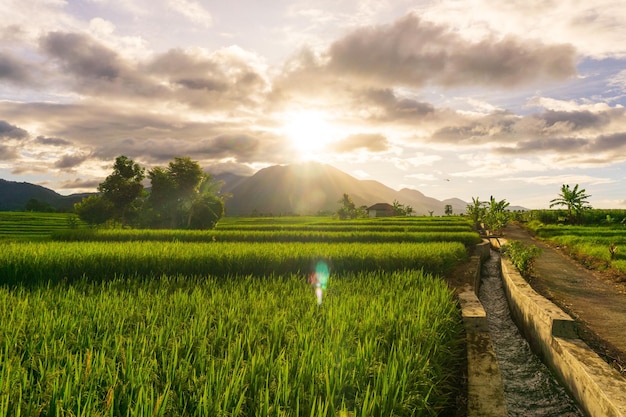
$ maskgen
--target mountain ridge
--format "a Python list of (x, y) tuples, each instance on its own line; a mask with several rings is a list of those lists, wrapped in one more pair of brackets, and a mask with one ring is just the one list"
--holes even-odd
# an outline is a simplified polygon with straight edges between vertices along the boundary
[[(457, 198), (452, 198), (441, 201), (410, 188), (395, 190), (375, 180), (364, 180), (358, 179), (330, 165), (312, 162), (302, 164), (276, 165), (264, 168), (249, 177), (230, 173), (212, 174), (216, 179), (224, 182), (222, 193), (230, 196), (225, 203), (227, 216), (274, 215), (311, 215), (336, 212), (343, 194), (348, 194), (357, 206), (369, 206), (379, 203), (392, 203), (396, 201), (403, 205), (413, 207), (413, 215), (443, 215), (447, 204), (452, 205), (453, 215), (465, 212), (467, 203)], [(70, 211), (74, 203), (93, 193), (84, 193), (65, 196), (45, 187), (25, 182), (17, 182), (0, 179), (0, 210), (5, 211), (23, 210), (28, 200), (33, 199), (47, 203), (61, 211)]]
[(339, 207), (338, 201), (342, 198), (344, 193), (349, 195), (356, 206), (370, 206), (377, 203), (392, 203), (396, 201), (406, 206), (412, 206), (414, 215), (444, 215), (446, 203), (451, 205), (455, 215), (465, 212), (467, 203), (460, 199), (454, 198), (442, 201), (426, 196), (419, 191), (406, 188), (399, 191), (393, 189), (375, 180), (360, 180), (330, 165), (312, 162), (295, 165), (276, 165), (261, 169), (251, 176), (243, 180), (238, 180), (236, 185), (228, 185), (229, 181), (220, 174), (214, 175), (216, 179), (226, 181), (222, 191), (233, 196), (226, 200), (226, 214), (231, 216), (270, 215), (287, 215), (291, 214), (310, 215), (336, 211)]

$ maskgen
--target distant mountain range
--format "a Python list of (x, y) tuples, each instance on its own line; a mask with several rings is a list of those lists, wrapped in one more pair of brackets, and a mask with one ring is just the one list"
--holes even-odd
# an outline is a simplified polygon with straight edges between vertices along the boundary
[[(272, 166), (261, 170), (251, 176), (240, 176), (233, 174), (216, 174), (215, 178), (224, 182), (222, 192), (232, 195), (226, 201), (226, 215), (231, 216), (312, 214), (336, 212), (339, 207), (339, 201), (345, 193), (351, 197), (356, 206), (370, 206), (380, 202), (392, 204), (395, 200), (406, 206), (412, 206), (414, 215), (428, 215), (431, 211), (435, 215), (444, 215), (445, 205), (451, 205), (455, 215), (465, 212), (468, 203), (458, 198), (447, 199), (442, 201), (427, 196), (416, 190), (405, 188), (398, 191), (372, 180), (359, 180), (329, 165), (311, 162), (303, 164), (283, 166)], [(23, 210), (27, 202), (32, 199), (47, 203), (60, 210), (71, 210), (72, 205), (91, 193), (76, 194), (63, 196), (50, 189), (29, 183), (8, 181), (0, 179), (0, 211)], [(513, 210), (524, 208), (518, 207), (509, 207)]]
[(249, 177), (240, 177), (229, 174), (219, 174), (214, 177), (225, 182), (221, 192), (229, 193), (233, 196), (226, 200), (226, 213), (230, 216), (305, 214), (316, 214), (322, 212), (336, 212), (339, 207), (339, 201), (344, 193), (349, 195), (357, 207), (373, 205), (377, 203), (393, 203), (395, 199), (401, 204), (412, 207), (415, 215), (428, 215), (431, 210), (436, 215), (442, 215), (447, 204), (451, 205), (455, 214), (459, 214), (465, 211), (467, 203), (457, 198), (448, 199), (442, 201), (426, 196), (419, 191), (406, 188), (398, 191), (372, 180), (359, 180), (330, 165), (310, 162), (303, 164), (283, 166), (272, 166), (261, 170)]

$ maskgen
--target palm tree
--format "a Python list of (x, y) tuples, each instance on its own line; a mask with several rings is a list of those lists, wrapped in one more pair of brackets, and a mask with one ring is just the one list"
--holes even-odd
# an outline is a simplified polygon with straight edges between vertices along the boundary
[(570, 223), (579, 217), (581, 212), (587, 209), (591, 209), (587, 200), (591, 196), (586, 194), (586, 189), (580, 189), (577, 183), (572, 190), (569, 185), (562, 184), (561, 191), (558, 197), (550, 201), (550, 208), (557, 206), (566, 206)]

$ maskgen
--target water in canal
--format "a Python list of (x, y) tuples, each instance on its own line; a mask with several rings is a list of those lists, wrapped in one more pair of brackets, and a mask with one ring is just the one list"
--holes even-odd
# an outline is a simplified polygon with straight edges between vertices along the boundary
[(500, 256), (498, 252), (491, 251), (490, 259), (483, 263), (481, 274), (481, 287), (479, 293), (479, 298), (487, 313), (490, 331), (502, 376), (506, 403), (509, 416), (556, 417), (584, 417), (575, 402), (558, 382), (551, 372), (531, 350), (530, 346), (521, 335), (517, 327), (511, 318), (500, 275)]

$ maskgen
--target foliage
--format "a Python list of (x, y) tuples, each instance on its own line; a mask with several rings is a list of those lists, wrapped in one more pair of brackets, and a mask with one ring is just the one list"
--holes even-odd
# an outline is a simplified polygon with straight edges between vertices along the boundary
[(466, 212), (469, 217), (472, 221), (475, 230), (479, 230), (481, 221), (484, 216), (485, 210), (485, 202), (480, 201), (479, 197), (472, 197), (472, 204), (468, 204), (466, 208)]
[(557, 206), (565, 206), (567, 209), (567, 214), (569, 222), (573, 224), (580, 221), (580, 216), (583, 211), (591, 209), (586, 199), (591, 195), (587, 195), (585, 189), (578, 189), (579, 185), (577, 184), (571, 189), (569, 185), (563, 184), (561, 188), (561, 191), (557, 198), (550, 201), (550, 208)]
[(106, 199), (101, 195), (90, 195), (74, 205), (74, 213), (83, 221), (93, 227), (104, 224), (112, 217), (113, 205), (110, 200)]
[(392, 204), (393, 208), (394, 216), (410, 216), (413, 214), (413, 210), (412, 206), (408, 205), (401, 204), (398, 200), (394, 200)]
[(492, 196), (491, 196), (483, 218), (484, 225), (494, 234), (500, 234), (502, 230), (506, 225), (508, 223), (509, 215), (508, 211), (506, 210), (510, 203), (503, 199), (503, 200), (498, 201)]
[(210, 276), (196, 277), (174, 276), (144, 282), (118, 279), (99, 285), (85, 280), (70, 286), (45, 285), (31, 290), (0, 288), (0, 333), (3, 338), (0, 399), (0, 415), (182, 415), (197, 416), (352, 415), (437, 416), (445, 407), (454, 408), (454, 387), (461, 361), (462, 323), (454, 297), (442, 280), (415, 270), (390, 273), (343, 274), (333, 277), (322, 306), (316, 306), (311, 288), (299, 275), (265, 277), (237, 276), (226, 280)]
[(282, 274), (309, 270), (311, 259), (323, 258), (332, 260), (333, 267), (343, 272), (354, 271), (417, 269), (422, 268), (436, 274), (443, 274), (468, 257), (465, 247), (461, 242), (385, 242), (381, 243), (263, 242), (188, 242), (133, 241), (129, 242), (21, 242), (4, 244), (0, 257), (0, 284), (14, 284), (26, 281), (32, 283), (43, 282), (74, 281), (86, 276), (93, 280), (107, 280), (115, 276), (134, 277), (145, 277), (162, 274), (171, 275), (201, 275), (210, 272), (217, 275), (227, 276), (233, 274), (262, 276), (274, 273)]
[(29, 199), (24, 208), (25, 211), (38, 212), (55, 212), (57, 211), (53, 206), (46, 202), (38, 200), (34, 198)]
[[(578, 223), (582, 225), (610, 225), (626, 227), (626, 210), (622, 209), (586, 209), (580, 213)], [(553, 209), (551, 210), (532, 210), (525, 213), (524, 221), (529, 221), (536, 220), (544, 224), (565, 224), (568, 220), (567, 211), (563, 209)]]
[(593, 226), (555, 225), (543, 224), (537, 221), (526, 224), (537, 236), (559, 246), (575, 259), (587, 267), (594, 269), (614, 268), (622, 274), (626, 274), (626, 270), (624, 262), (626, 255), (620, 252), (620, 247), (626, 247), (626, 229), (621, 224), (617, 223)]
[[(462, 323), (455, 297), (438, 275), (468, 258), (463, 240), (479, 238), (462, 217), (335, 220), (301, 217), (273, 219), (227, 219), (213, 231), (101, 229), (76, 228), (65, 233), (85, 233), (85, 242), (3, 242), (0, 258), (0, 415), (338, 415), (440, 415), (454, 408), (463, 351)], [(321, 307), (305, 277), (319, 258), (327, 260), (333, 273)], [(24, 233), (29, 219), (54, 222), (67, 229), (66, 216), (12, 212), (8, 218)], [(413, 243), (410, 239), (425, 239), (424, 243)], [(3, 217), (0, 212), (0, 236)]]
[(509, 221), (510, 213), (506, 209), (511, 204), (504, 200), (497, 201), (492, 195), (489, 201), (481, 201), (478, 197), (472, 198), (472, 204), (467, 204), (466, 211), (471, 220), (476, 231), (481, 227), (481, 224), (493, 234), (499, 234)]
[(113, 207), (113, 218), (122, 222), (122, 226), (126, 225), (127, 217), (133, 209), (132, 204), (137, 198), (143, 190), (142, 182), (145, 177), (143, 168), (127, 157), (122, 155), (117, 157), (113, 166), (113, 173), (108, 176), (98, 187), (98, 191), (102, 194), (102, 198), (111, 202)]
[[(151, 192), (147, 195), (143, 191), (144, 169), (125, 156), (118, 156), (114, 165), (114, 170), (98, 188), (102, 195), (89, 197), (75, 205), (75, 212), (85, 221), (93, 225), (102, 224), (111, 218), (121, 221), (122, 226), (126, 226), (131, 215), (140, 217), (132, 224), (145, 227), (166, 228), (208, 229), (214, 228), (224, 214), (224, 195), (218, 194), (222, 184), (214, 180), (210, 175), (203, 172), (199, 164), (188, 157), (176, 157), (169, 164), (167, 168), (155, 167), (148, 172), (148, 177), (151, 182)], [(109, 202), (110, 206), (104, 203)]]
[(340, 208), (338, 209), (337, 214), (338, 218), (342, 220), (350, 219), (354, 219), (358, 217), (358, 211), (351, 197), (345, 192), (342, 197), (337, 203), (340, 204)]
[[(75, 227), (79, 230), (85, 227), (85, 223), (70, 214), (66, 213), (4, 212), (0, 212), (0, 242), (11, 240), (17, 240), (21, 241), (28, 240), (32, 241), (49, 240), (51, 235), (57, 232), (64, 231), (71, 227)], [(71, 217), (73, 219), (70, 224)]]
[(502, 246), (501, 251), (505, 256), (508, 256), (511, 261), (517, 268), (522, 276), (528, 277), (532, 274), (534, 262), (537, 256), (539, 256), (542, 249), (534, 245), (527, 245), (520, 241), (513, 241)]
[(305, 230), (291, 229), (281, 230), (227, 229), (223, 230), (217, 229), (209, 232), (194, 230), (156, 230), (144, 229), (140, 230), (110, 229), (88, 230), (82, 229), (64, 230), (53, 233), (52, 239), (58, 241), (126, 242), (130, 241), (195, 242), (322, 242), (331, 243), (351, 242), (355, 243), (414, 242), (460, 242), (467, 246), (480, 243), (481, 239), (477, 233), (469, 231), (446, 231), (446, 226), (440, 226), (441, 232), (436, 226), (429, 228), (391, 231), (377, 230), (360, 230), (356, 233), (350, 230), (319, 230), (311, 229)]
[(453, 209), (452, 205), (448, 204), (444, 206), (444, 211), (445, 215), (449, 216), (453, 214)]

